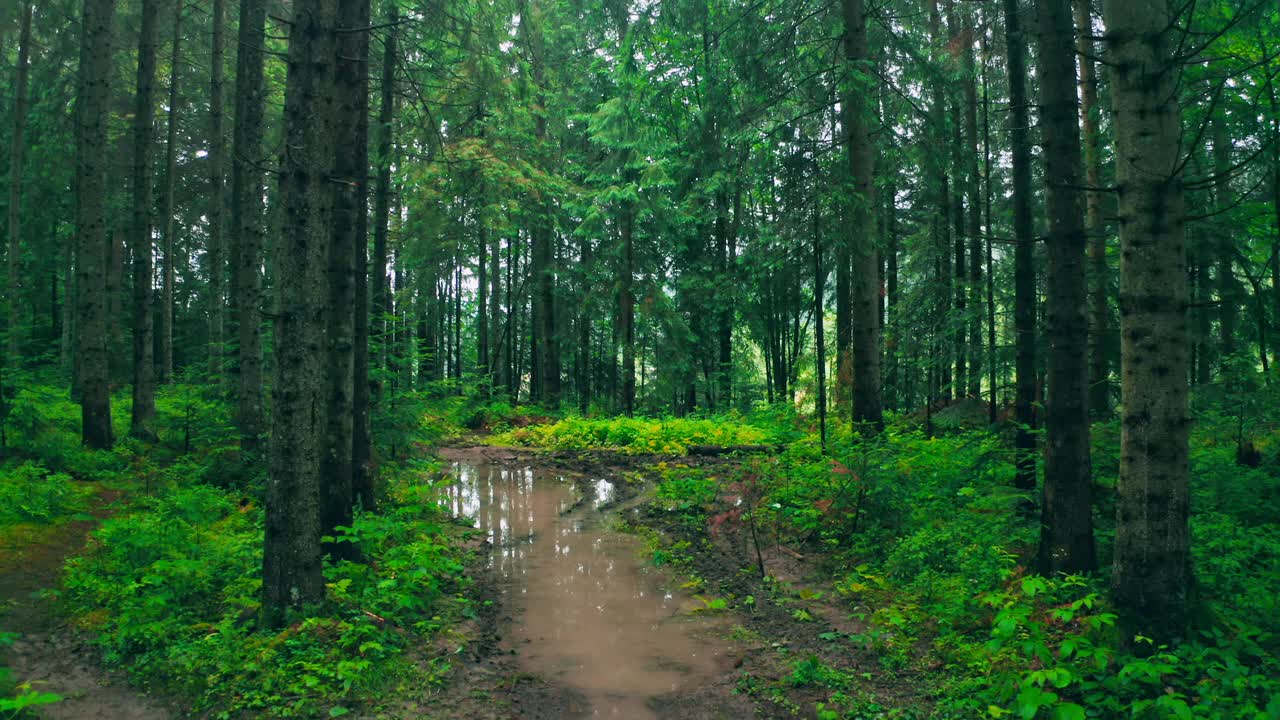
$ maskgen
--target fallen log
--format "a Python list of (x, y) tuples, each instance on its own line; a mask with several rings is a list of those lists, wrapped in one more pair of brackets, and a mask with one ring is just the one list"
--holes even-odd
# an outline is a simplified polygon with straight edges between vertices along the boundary
[(714, 445), (690, 445), (687, 449), (687, 455), (710, 456), (716, 456), (736, 453), (751, 454), (779, 452), (783, 446), (779, 445), (732, 445), (728, 446)]

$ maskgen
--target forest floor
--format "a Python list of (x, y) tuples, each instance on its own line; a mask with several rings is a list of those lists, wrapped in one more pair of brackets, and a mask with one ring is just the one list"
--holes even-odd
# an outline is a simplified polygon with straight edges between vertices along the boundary
[(89, 513), (53, 526), (35, 526), (0, 546), (0, 627), (18, 635), (10, 647), (1, 650), (0, 664), (10, 667), (15, 681), (29, 683), (34, 691), (57, 694), (63, 701), (40, 707), (40, 716), (52, 720), (116, 720), (123, 717), (138, 720), (165, 720), (174, 714), (162, 703), (130, 687), (123, 675), (103, 669), (98, 652), (68, 624), (48, 591), (57, 589), (66, 558), (80, 554), (91, 531), (117, 508), (123, 492), (99, 485), (95, 489)]
[[(554, 472), (569, 478), (609, 478), (619, 491), (601, 510), (612, 516), (611, 531), (638, 535), (651, 552), (641, 563), (653, 564), (653, 548), (676, 548), (678, 556), (665, 570), (673, 584), (697, 588), (705, 616), (714, 618), (713, 642), (720, 647), (712, 680), (648, 698), (647, 711), (660, 720), (701, 720), (814, 717), (814, 708), (830, 695), (830, 685), (795, 677), (796, 662), (807, 660), (817, 668), (837, 667), (860, 681), (845, 692), (879, 709), (922, 710), (919, 672), (885, 672), (878, 657), (869, 652), (865, 656), (839, 640), (864, 630), (837, 599), (821, 557), (806, 556), (782, 546), (763, 547), (758, 559), (746, 539), (745, 529), (726, 524), (719, 533), (676, 521), (663, 511), (646, 479), (661, 462), (693, 466), (713, 475), (735, 476), (743, 462), (741, 458), (627, 454), (603, 450), (547, 451), (475, 445), (478, 438), (463, 438), (440, 453), (447, 461), (525, 466)], [(531, 672), (521, 656), (523, 648), (512, 630), (523, 622), (520, 609), (506, 604), (496, 576), (479, 574), (481, 616), (467, 630), (471, 655), (449, 688), (431, 701), (431, 717), (548, 719), (593, 717), (590, 702), (577, 690), (543, 673)], [(736, 607), (714, 601), (717, 597), (737, 598)], [(755, 598), (744, 612), (742, 598)], [(767, 579), (757, 571), (763, 561)]]

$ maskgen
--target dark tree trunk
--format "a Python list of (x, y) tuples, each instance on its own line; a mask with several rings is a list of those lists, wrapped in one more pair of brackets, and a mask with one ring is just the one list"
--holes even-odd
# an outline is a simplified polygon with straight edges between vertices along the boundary
[[(387, 21), (389, 27), (384, 41), (376, 154), (377, 172), (374, 196), (374, 244), (372, 268), (372, 308), (374, 319), (371, 333), (375, 339), (375, 350), (378, 368), (386, 370), (389, 366), (388, 350), (392, 336), (388, 322), (392, 316), (392, 302), (388, 279), (388, 233), (391, 192), (391, 169), (394, 144), (394, 116), (396, 104), (396, 73), (398, 33), (396, 25), (399, 21), (396, 3), (390, 3)], [(375, 400), (381, 396), (381, 382), (375, 380), (374, 396)]]
[(1215, 247), (1216, 251), (1219, 302), (1220, 360), (1224, 376), (1230, 381), (1230, 374), (1227, 364), (1236, 350), (1236, 338), (1240, 299), (1240, 293), (1234, 269), (1234, 241), (1228, 220), (1223, 214), (1232, 204), (1230, 184), (1231, 152), (1231, 141), (1221, 109), (1212, 121), (1212, 152), (1215, 181), (1214, 185), (1215, 205), (1219, 214), (1215, 219), (1218, 229)]
[(154, 99), (158, 13), (157, 0), (143, 0), (141, 7), (141, 26), (139, 32), (137, 78), (134, 111), (133, 154), (131, 247), (133, 271), (133, 379), (130, 435), (149, 441), (156, 437), (150, 425), (156, 414), (153, 322), (152, 308), (153, 296), (153, 225), (152, 156), (155, 106)]
[(115, 12), (115, 0), (84, 0), (80, 62), (77, 80), (76, 125), (76, 228), (78, 241), (77, 266), (77, 364), (82, 412), (82, 442), (92, 449), (109, 449), (114, 443), (110, 401), (108, 336), (109, 312), (109, 266), (112, 247), (105, 220), (107, 153), (107, 135), (112, 73), (112, 28)]
[[(32, 2), (23, 2), (21, 13), (19, 47), (14, 88), (15, 99), (9, 175), (7, 227), (8, 235), (5, 306), (6, 356), (2, 365), (4, 371), (20, 366), (20, 324), (18, 318), (19, 297), (21, 289), (21, 208), (25, 142), (24, 136), (27, 118), (27, 87), (31, 46)], [(0, 405), (4, 404), (7, 397), (3, 385), (0, 385)], [(154, 61), (154, 40), (152, 40), (152, 57)], [(0, 422), (6, 417), (0, 414)]]
[(232, 210), (234, 281), (233, 303), (238, 331), (238, 359), (237, 422), (242, 450), (257, 454), (266, 429), (263, 392), (262, 307), (262, 266), (264, 250), (263, 174), (259, 168), (263, 158), (264, 70), (266, 0), (242, 0), (240, 7), (236, 84), (236, 111), (233, 131)]
[(182, 20), (181, 3), (175, 3), (170, 64), (165, 172), (165, 187), (163, 208), (163, 261), (160, 298), (159, 359), (157, 374), (160, 382), (171, 382), (174, 376), (174, 355), (173, 350), (175, 273), (177, 264), (175, 254), (177, 245), (175, 236), (177, 231), (175, 195), (176, 191), (176, 176), (178, 104), (178, 81), (181, 62)]
[(1048, 230), (1048, 355), (1045, 472), (1039, 559), (1044, 574), (1092, 572), (1097, 566), (1092, 524), (1092, 487), (1088, 406), (1088, 346), (1086, 246), (1080, 171), (1082, 166), (1075, 67), (1075, 42), (1071, 0), (1035, 0), (1038, 23), (1038, 70)]
[(276, 267), (277, 316), (274, 335), (276, 355), (273, 400), (270, 475), (267, 487), (263, 579), (263, 623), (272, 628), (286, 623), (288, 612), (323, 600), (324, 590), (321, 556), (321, 468), (329, 392), (326, 369), (328, 345), (326, 334), (331, 298), (328, 269), (333, 215), (330, 176), (334, 168), (334, 141), (330, 130), (335, 113), (335, 88), (337, 0), (295, 0), (290, 45), (284, 116), (285, 140), (279, 194), (284, 215)]
[(1102, 163), (1099, 118), (1101, 108), (1098, 97), (1098, 83), (1094, 60), (1096, 50), (1092, 34), (1092, 0), (1074, 0), (1074, 10), (1079, 71), (1080, 120), (1085, 172), (1085, 186), (1091, 189), (1086, 192), (1085, 229), (1088, 238), (1089, 296), (1089, 412), (1095, 417), (1106, 417), (1110, 412), (1110, 351), (1108, 342), (1111, 326), (1108, 292), (1110, 276), (1106, 255), (1107, 245), (1107, 230), (1103, 217)]
[(1014, 311), (1016, 386), (1015, 393), (1015, 421), (1017, 425), (1015, 440), (1016, 488), (1030, 492), (1036, 488), (1036, 448), (1034, 403), (1036, 394), (1036, 282), (1034, 266), (1034, 243), (1031, 208), (1031, 161), (1026, 83), (1025, 42), (1020, 24), (1018, 0), (1004, 0), (1008, 72), (1010, 87), (1010, 146), (1012, 159), (1013, 225), (1015, 244), (1015, 307)]
[[(850, 252), (854, 264), (851, 279), (851, 311), (853, 354), (853, 418), (855, 425), (865, 430), (877, 431), (882, 428), (882, 396), (880, 362), (879, 281), (879, 262), (874, 244), (875, 224), (874, 148), (868, 116), (874, 106), (867, 103), (868, 91), (851, 83), (842, 102), (843, 119), (848, 145), (848, 166), (855, 194), (850, 210), (851, 216), (848, 225)], [(867, 13), (863, 0), (843, 0), (845, 60), (849, 69), (868, 61), (867, 32)]]
[[(337, 39), (332, 138), (333, 146), (343, 148), (336, 155), (332, 177), (338, 181), (333, 186), (332, 236), (328, 260), (329, 299), (328, 306), (328, 416), (324, 456), (321, 467), (321, 530), (324, 537), (339, 534), (338, 527), (350, 527), (353, 517), (353, 462), (355, 349), (355, 260), (360, 243), (364, 241), (367, 218), (368, 130), (368, 31), (350, 31), (370, 25), (370, 0), (342, 0), (336, 21), (342, 30)], [(355, 559), (360, 554), (357, 545), (346, 542), (330, 542), (325, 549), (333, 559)]]
[(210, 186), (208, 202), (209, 233), (207, 251), (209, 286), (208, 318), (209, 322), (209, 373), (214, 382), (221, 382), (224, 349), (223, 322), (225, 299), (224, 284), (225, 266), (223, 230), (224, 187), (225, 179), (223, 112), (224, 86), (224, 0), (212, 0), (212, 48), (211, 57), (209, 167)]
[(1105, 0), (1107, 58), (1111, 61), (1121, 248), (1120, 298), (1123, 412), (1112, 589), (1125, 639), (1139, 632), (1161, 643), (1182, 636), (1191, 610), (1189, 536), (1189, 495), (1186, 306), (1188, 301), (1183, 213), (1183, 180), (1179, 171), (1181, 124), (1176, 89), (1180, 68), (1176, 58), (1172, 8), (1167, 0)]

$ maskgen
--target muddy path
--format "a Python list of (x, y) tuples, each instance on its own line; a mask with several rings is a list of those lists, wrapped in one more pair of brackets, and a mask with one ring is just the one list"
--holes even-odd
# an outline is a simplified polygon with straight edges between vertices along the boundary
[(46, 528), (12, 546), (0, 548), (0, 631), (19, 634), (11, 647), (0, 649), (0, 662), (11, 669), (13, 679), (19, 683), (29, 682), (34, 690), (58, 694), (63, 701), (39, 707), (39, 716), (51, 720), (115, 720), (123, 717), (140, 720), (164, 720), (176, 716), (165, 705), (130, 688), (122, 677), (103, 669), (97, 651), (66, 624), (55, 603), (45, 592), (58, 587), (65, 559), (80, 552), (93, 528), (115, 511), (121, 494), (99, 487), (87, 518), (70, 521), (52, 528)]
[(749, 699), (734, 693), (735, 671), (748, 649), (729, 639), (729, 617), (701, 610), (706, 606), (672, 576), (654, 569), (644, 557), (641, 541), (612, 527), (619, 514), (633, 505), (636, 488), (618, 474), (632, 464), (549, 456), (497, 448), (449, 448), (441, 452), (456, 480), (444, 500), (455, 513), (471, 517), (488, 538), (487, 585), (489, 603), (477, 626), (484, 636), (477, 645), (478, 657), (464, 672), (465, 678), (434, 707), (447, 709), (447, 717), (550, 718), (740, 718), (755, 715)]

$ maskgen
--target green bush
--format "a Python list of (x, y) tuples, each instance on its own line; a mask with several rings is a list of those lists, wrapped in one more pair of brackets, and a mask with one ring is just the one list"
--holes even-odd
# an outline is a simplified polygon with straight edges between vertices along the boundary
[[(360, 514), (337, 540), (358, 543), (369, 563), (326, 565), (326, 601), (280, 631), (259, 630), (256, 622), (261, 586), (262, 512), (220, 489), (201, 485), (179, 488), (139, 502), (132, 511), (104, 522), (83, 557), (68, 561), (63, 598), (80, 626), (95, 633), (109, 663), (126, 667), (136, 681), (191, 697), (194, 710), (224, 717), (242, 713), (275, 717), (310, 716), (364, 700), (409, 673), (404, 648), (430, 637), (468, 609), (462, 556), (456, 530), (434, 505), (388, 507), (383, 515)], [(448, 666), (438, 659), (422, 682), (437, 682)]]
[(649, 419), (620, 417), (607, 419), (566, 418), (555, 423), (514, 429), (494, 436), (492, 440), (496, 444), (539, 447), (558, 450), (608, 449), (633, 454), (685, 454), (691, 445), (715, 445), (726, 446), (764, 444), (777, 441), (769, 430), (745, 424), (739, 416), (727, 416), (722, 418), (692, 419), (687, 418)]
[(91, 488), (78, 484), (66, 473), (51, 473), (39, 464), (28, 461), (0, 467), (0, 526), (24, 522), (50, 523), (60, 519), (83, 511), (92, 492)]

